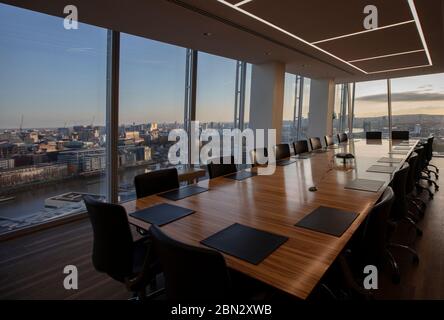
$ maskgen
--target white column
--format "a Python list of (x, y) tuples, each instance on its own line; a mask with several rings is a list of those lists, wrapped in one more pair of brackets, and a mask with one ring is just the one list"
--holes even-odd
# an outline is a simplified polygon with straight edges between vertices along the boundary
[(251, 90), (249, 120), (249, 127), (253, 129), (276, 129), (276, 136), (277, 142), (281, 142), (281, 135), (283, 112), (284, 89), (285, 69), (285, 64), (278, 62), (269, 63), (252, 66)]
[(335, 90), (335, 85), (333, 80), (320, 80), (312, 79), (310, 89), (309, 116), (308, 137), (320, 137), (323, 142), (323, 136), (332, 134), (333, 130), (333, 123), (332, 119), (334, 110)]

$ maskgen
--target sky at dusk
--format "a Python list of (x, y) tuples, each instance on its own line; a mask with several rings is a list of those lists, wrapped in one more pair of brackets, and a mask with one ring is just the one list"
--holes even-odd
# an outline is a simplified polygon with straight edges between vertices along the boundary
[[(63, 19), (5, 5), (0, 3), (0, 128), (17, 128), (23, 115), (23, 128), (60, 127), (87, 124), (103, 125), (105, 120), (106, 88), (106, 29), (80, 24), (78, 30), (64, 30)], [(185, 93), (185, 71), (186, 49), (126, 34), (121, 34), (120, 87), (120, 108), (119, 119), (121, 124), (156, 122), (182, 122)], [(233, 121), (234, 113), (236, 61), (199, 52), (197, 94), (197, 119), (204, 122), (212, 121), (217, 122)], [(444, 74), (392, 79), (393, 114), (444, 114)], [(357, 83), (356, 92), (355, 115), (361, 117), (387, 115), (386, 80)], [(293, 119), (294, 94), (294, 75), (286, 75), (285, 83), (284, 120)], [(304, 94), (303, 116), (307, 116), (308, 112), (310, 81), (306, 79)], [(251, 70), (249, 65), (247, 78), (246, 122), (248, 118)]]

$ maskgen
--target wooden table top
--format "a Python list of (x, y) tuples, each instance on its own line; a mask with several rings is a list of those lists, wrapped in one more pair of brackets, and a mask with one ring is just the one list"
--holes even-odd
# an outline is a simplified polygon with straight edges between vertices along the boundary
[[(208, 187), (209, 191), (177, 201), (171, 201), (154, 195), (124, 204), (128, 213), (164, 202), (174, 204), (196, 210), (194, 214), (161, 227), (167, 234), (176, 239), (192, 245), (203, 246), (198, 242), (235, 223), (239, 223), (288, 237), (290, 239), (258, 265), (254, 265), (229, 255), (223, 254), (229, 267), (302, 299), (307, 297), (342, 250), (377, 200), (391, 179), (391, 174), (365, 172), (372, 165), (391, 165), (387, 163), (376, 163), (382, 157), (390, 157), (406, 159), (408, 155), (388, 154), (398, 142), (384, 140), (377, 142), (368, 142), (364, 139), (352, 141), (323, 153), (317, 153), (307, 159), (299, 159), (295, 162), (286, 166), (278, 167), (273, 175), (256, 176), (242, 181), (233, 180), (222, 177), (199, 182), (198, 185)], [(337, 237), (294, 226), (301, 219), (319, 206), (328, 206), (359, 213), (358, 217), (341, 237)], [(356, 178), (382, 180), (386, 182), (379, 192), (372, 192), (344, 189), (344, 184)], [(340, 152), (352, 152), (356, 159), (344, 169), (341, 159), (335, 160), (334, 154)], [(149, 229), (149, 224), (129, 216), (130, 223), (145, 229)], [(307, 189), (315, 184), (317, 188), (317, 192), (311, 192)], [(401, 163), (392, 165), (400, 167)]]

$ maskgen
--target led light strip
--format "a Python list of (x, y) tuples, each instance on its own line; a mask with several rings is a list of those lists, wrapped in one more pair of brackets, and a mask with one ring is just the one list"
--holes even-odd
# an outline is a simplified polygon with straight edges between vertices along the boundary
[[(359, 32), (322, 40), (311, 43), (284, 29), (239, 7), (244, 4), (253, 1), (251, 0), (247, 0), (241, 1), (236, 4), (232, 4), (224, 0), (216, 0), (220, 3), (225, 5), (254, 19), (303, 43), (336, 59), (365, 74), (370, 74), (402, 70), (431, 66), (432, 62), (421, 26), (414, 2), (414, 0), (407, 0), (414, 19), (382, 27), (376, 29), (366, 30)], [(395, 26), (411, 23), (415, 22), (415, 23), (423, 45), (424, 49), (398, 53), (382, 56), (372, 57), (348, 61), (345, 60), (317, 46), (316, 44), (355, 35), (379, 30)], [(351, 62), (363, 61), (368, 60), (411, 53), (419, 52), (421, 51), (425, 51), (430, 65), (422, 65), (410, 67), (393, 69), (384, 70), (372, 72), (368, 72), (352, 64)]]
[(271, 27), (281, 32), (318, 50), (342, 62), (363, 73), (367, 75), (367, 72), (357, 67), (343, 59), (342, 59), (323, 49), (315, 45), (314, 45), (307, 41), (277, 26), (266, 20), (261, 18), (230, 3), (224, 0), (217, 0), (217, 1), (238, 11), (250, 17)]
[(423, 49), (418, 49), (420, 50), (415, 50), (403, 52), (396, 53), (384, 55), (372, 57), (365, 58), (353, 60), (349, 60), (348, 62), (352, 63), (357, 62), (370, 60), (382, 58), (395, 56), (408, 54), (413, 53), (422, 52), (426, 51)]
[(414, 20), (410, 20), (406, 21), (385, 26), (372, 29), (365, 30), (353, 33), (343, 35), (330, 38), (312, 42), (312, 44), (316, 44), (330, 41), (348, 37), (361, 34), (367, 33), (393, 27), (406, 24), (413, 23), (416, 21)]
[(425, 51), (428, 59), (429, 64), (432, 65), (432, 61), (423, 32), (419, 18), (414, 2), (414, 0), (408, 0), (408, 3), (412, 14), (414, 18), (417, 29), (419, 34)]
[(235, 4), (234, 6), (238, 7), (250, 2), (254, 0), (244, 0), (242, 1), (241, 1)]
[(399, 68), (383, 70), (371, 72), (367, 72), (367, 74), (374, 74), (386, 72), (390, 72), (404, 70), (413, 69), (417, 68), (428, 67), (433, 66), (429, 64), (424, 64), (426, 65), (422, 65), (407, 67)]

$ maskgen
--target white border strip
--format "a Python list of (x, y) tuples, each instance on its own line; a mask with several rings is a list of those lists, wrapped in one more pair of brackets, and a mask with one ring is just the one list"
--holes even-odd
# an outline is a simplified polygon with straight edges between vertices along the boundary
[(433, 65), (427, 64), (426, 65), (422, 65), (407, 67), (392, 69), (383, 70), (371, 72), (366, 73), (369, 74), (374, 74), (386, 72), (390, 72), (404, 70), (412, 69), (416, 68), (429, 67)]
[(307, 41), (275, 25), (268, 21), (263, 19), (228, 2), (224, 0), (216, 0), (219, 2), (234, 9), (235, 10), (240, 12), (244, 14), (277, 30), (297, 40), (302, 42), (307, 45), (316, 49), (336, 59), (365, 74), (367, 74), (367, 72), (357, 67), (343, 59), (342, 59), (323, 49), (315, 45), (314, 45)]
[(254, 0), (244, 0), (242, 1), (241, 1), (235, 4), (234, 6), (238, 7), (250, 2)]
[(423, 32), (419, 18), (414, 2), (414, 0), (408, 0), (408, 2), (410, 9), (415, 21), (417, 29), (419, 34), (424, 48), (430, 65), (432, 65), (432, 61)]
[(365, 58), (353, 60), (349, 60), (350, 63), (364, 61), (389, 57), (401, 55), (404, 55), (412, 53), (422, 52), (426, 51), (423, 49), (418, 49), (420, 50), (415, 50), (390, 54), (378, 56)]
[(414, 20), (409, 20), (407, 21), (401, 22), (377, 28), (365, 30), (353, 33), (343, 35), (330, 38), (312, 42), (312, 44), (316, 44), (326, 42), (343, 38), (350, 37), (356, 35), (363, 34), (375, 31), (383, 30), (384, 29), (393, 27), (406, 24), (413, 23), (416, 21)]

